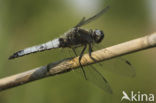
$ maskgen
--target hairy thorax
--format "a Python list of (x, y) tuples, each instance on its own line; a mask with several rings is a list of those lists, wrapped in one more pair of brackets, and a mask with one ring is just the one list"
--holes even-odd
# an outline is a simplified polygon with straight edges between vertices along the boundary
[(60, 37), (60, 46), (63, 47), (78, 47), (86, 44), (91, 43), (93, 42), (91, 36), (91, 32), (88, 30), (87, 30), (80, 28), (74, 29), (76, 28), (72, 28), (72, 29), (65, 33), (63, 37)]

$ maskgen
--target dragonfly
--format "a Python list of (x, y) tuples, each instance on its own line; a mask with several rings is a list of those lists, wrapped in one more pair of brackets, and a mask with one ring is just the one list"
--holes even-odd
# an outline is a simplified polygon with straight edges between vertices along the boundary
[[(104, 38), (104, 32), (101, 30), (97, 29), (91, 30), (93, 29), (87, 30), (89, 29), (84, 29), (80, 26), (87, 24), (96, 19), (106, 12), (110, 7), (108, 6), (93, 16), (87, 19), (84, 17), (82, 18), (78, 24), (68, 31), (61, 36), (45, 43), (38, 45), (26, 48), (22, 50), (16, 52), (8, 58), (11, 59), (17, 58), (19, 57), (30, 54), (38, 52), (41, 52), (47, 50), (59, 48), (70, 48), (73, 52), (76, 55), (74, 56), (79, 56), (79, 61), (80, 67), (86, 80), (88, 79), (86, 73), (85, 69), (84, 68), (81, 63), (81, 60), (85, 51), (87, 48), (88, 46), (89, 57), (95, 61), (97, 60), (92, 57), (93, 47), (93, 45), (96, 44), (98, 45)], [(112, 91), (111, 87), (110, 87), (108, 82), (105, 78), (95, 67), (91, 66), (93, 72), (97, 77), (99, 81), (100, 81), (102, 85), (101, 87), (106, 91), (110, 93), (112, 93)], [(76, 49), (80, 47), (84, 47), (83, 48), (80, 53), (79, 55), (76, 50)], [(127, 64), (125, 65), (131, 66), (131, 63), (127, 60), (125, 60), (123, 61)], [(93, 78), (95, 78), (94, 76)]]

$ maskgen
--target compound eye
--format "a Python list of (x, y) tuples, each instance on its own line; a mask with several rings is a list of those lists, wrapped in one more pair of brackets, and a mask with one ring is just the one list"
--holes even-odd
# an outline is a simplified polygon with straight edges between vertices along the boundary
[(100, 36), (101, 35), (101, 31), (100, 30), (96, 30), (95, 32), (97, 36)]
[(104, 37), (104, 35), (102, 31), (100, 30), (95, 30), (94, 35), (94, 39), (96, 43), (100, 43)]

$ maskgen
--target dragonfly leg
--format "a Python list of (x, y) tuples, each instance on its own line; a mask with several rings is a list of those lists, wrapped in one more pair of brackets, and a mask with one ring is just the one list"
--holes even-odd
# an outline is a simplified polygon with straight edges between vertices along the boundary
[(86, 74), (84, 69), (81, 63), (81, 60), (85, 50), (86, 50), (87, 45), (86, 44), (81, 52), (80, 56), (79, 57), (79, 63), (84, 75), (85, 79), (87, 80)]
[(96, 62), (98, 61), (96, 59), (91, 56), (93, 55), (91, 55), (93, 50), (91, 44), (89, 44), (89, 54), (90, 58)]

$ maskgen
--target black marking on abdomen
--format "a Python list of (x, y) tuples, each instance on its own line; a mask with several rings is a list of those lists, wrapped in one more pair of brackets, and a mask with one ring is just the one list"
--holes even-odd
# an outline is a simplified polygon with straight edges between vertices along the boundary
[[(21, 50), (17, 52), (12, 55), (8, 58), (10, 60), (15, 58), (20, 57), (19, 54), (20, 53), (24, 51), (22, 50)], [(22, 54), (21, 56), (23, 56)]]

